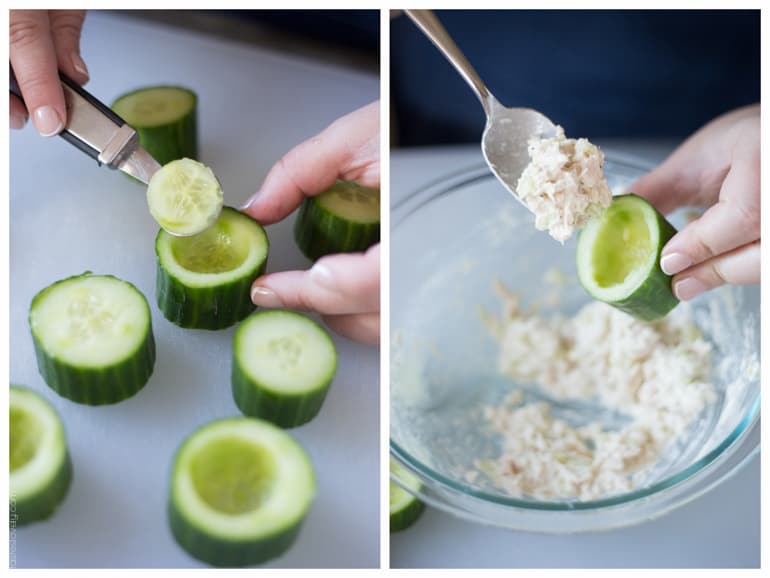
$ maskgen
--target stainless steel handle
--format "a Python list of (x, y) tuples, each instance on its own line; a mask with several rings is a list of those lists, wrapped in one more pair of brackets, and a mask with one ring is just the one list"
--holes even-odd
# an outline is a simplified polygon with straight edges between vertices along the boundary
[[(63, 74), (60, 74), (61, 85), (65, 101), (67, 117), (65, 127), (58, 135), (63, 138), (97, 161), (101, 165), (106, 165), (115, 170), (138, 145), (138, 135), (124, 120), (104, 104)], [(10, 92), (23, 100), (23, 96), (11, 67), (9, 79)]]
[(480, 101), (487, 115), (491, 115), (493, 105), (496, 101), (478, 74), (463, 54), (436, 16), (432, 10), (404, 10), (409, 17), (442, 53), (455, 68), (472, 89)]
[(96, 158), (99, 163), (116, 169), (126, 155), (122, 153), (130, 154), (138, 142), (137, 133), (126, 123), (119, 124), (112, 115), (105, 114), (103, 106), (95, 106), (93, 101), (82, 94), (83, 90), (77, 90), (63, 81), (62, 85), (67, 111), (67, 121), (65, 129), (71, 136), (98, 152)]

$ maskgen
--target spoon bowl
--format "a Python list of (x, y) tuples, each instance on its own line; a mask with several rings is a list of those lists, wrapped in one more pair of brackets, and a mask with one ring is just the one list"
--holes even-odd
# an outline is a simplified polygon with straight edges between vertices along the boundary
[(482, 152), (491, 171), (518, 201), (524, 204), (520, 197), (516, 194), (516, 188), (519, 178), (529, 162), (529, 142), (534, 138), (549, 138), (556, 135), (556, 125), (540, 112), (527, 108), (509, 108), (502, 105), (489, 90), (435, 15), (431, 10), (405, 10), (406, 13), (455, 68), (475, 93), (485, 111), (487, 120), (482, 139)]

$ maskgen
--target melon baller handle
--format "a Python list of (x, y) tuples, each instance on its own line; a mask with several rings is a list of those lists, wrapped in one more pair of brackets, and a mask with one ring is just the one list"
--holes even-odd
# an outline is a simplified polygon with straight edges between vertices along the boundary
[[(121, 164), (138, 146), (138, 134), (120, 116), (61, 72), (59, 74), (65, 99), (67, 116), (65, 127), (59, 134), (62, 138), (101, 164), (113, 169), (119, 168)], [(10, 76), (9, 80), (10, 92), (23, 101), (23, 97), (13, 70), (9, 65)]]

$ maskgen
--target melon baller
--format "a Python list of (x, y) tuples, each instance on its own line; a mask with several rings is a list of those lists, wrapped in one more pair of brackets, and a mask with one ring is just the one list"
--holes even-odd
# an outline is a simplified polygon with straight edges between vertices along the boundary
[[(98, 165), (120, 170), (146, 184), (160, 167), (159, 163), (140, 145), (137, 132), (107, 106), (60, 72), (60, 77), (65, 100), (67, 117), (65, 127), (58, 135), (97, 161)], [(12, 68), (10, 68), (10, 92), (24, 101)]]

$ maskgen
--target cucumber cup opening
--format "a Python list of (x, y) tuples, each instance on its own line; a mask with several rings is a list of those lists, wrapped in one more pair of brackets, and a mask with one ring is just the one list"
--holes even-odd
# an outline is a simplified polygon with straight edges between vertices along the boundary
[(274, 482), (276, 467), (274, 458), (267, 449), (254, 442), (240, 439), (215, 439), (210, 441), (197, 452), (191, 463), (190, 475), (195, 490), (201, 499), (210, 507), (223, 514), (238, 515), (258, 509), (265, 501), (271, 492)]
[(36, 455), (44, 434), (43, 425), (38, 418), (23, 408), (11, 407), (10, 412), (9, 430), (10, 444), (10, 472), (12, 473), (20, 469), (33, 460)]
[(246, 260), (249, 254), (250, 244), (241, 241), (240, 237), (221, 219), (212, 226), (198, 235), (187, 237), (174, 237), (170, 240), (173, 257), (182, 268), (197, 273), (212, 274), (229, 272), (239, 268)]
[(619, 204), (615, 204), (609, 208), (597, 226), (591, 258), (593, 279), (598, 287), (605, 289), (624, 284), (639, 276), (638, 271), (647, 270), (655, 240), (655, 235), (646, 212)]

